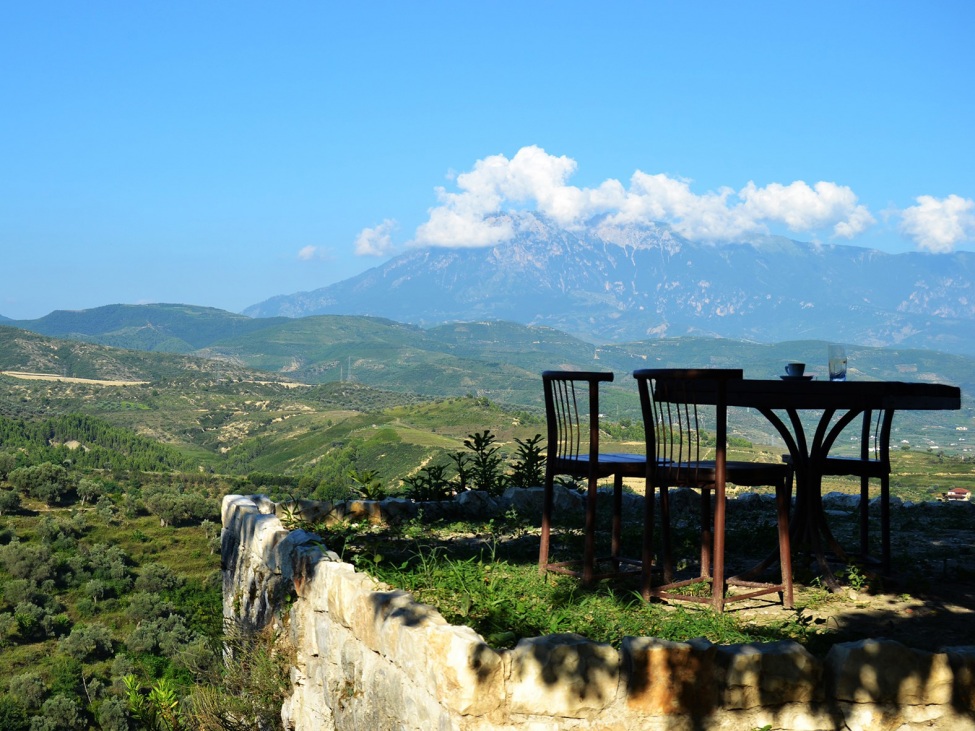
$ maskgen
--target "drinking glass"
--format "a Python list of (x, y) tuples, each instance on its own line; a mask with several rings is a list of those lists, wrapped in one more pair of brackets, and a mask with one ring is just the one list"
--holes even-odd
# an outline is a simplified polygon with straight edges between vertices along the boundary
[(830, 381), (845, 381), (847, 373), (847, 357), (844, 345), (834, 344), (828, 345), (828, 363), (829, 377)]

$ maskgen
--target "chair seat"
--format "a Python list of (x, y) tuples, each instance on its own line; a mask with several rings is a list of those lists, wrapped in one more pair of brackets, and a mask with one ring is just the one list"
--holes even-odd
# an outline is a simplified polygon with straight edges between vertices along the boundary
[[(734, 461), (725, 462), (727, 481), (736, 485), (749, 487), (779, 484), (788, 478), (789, 470), (788, 466), (783, 464)], [(692, 463), (667, 463), (663, 472), (675, 485), (686, 483), (696, 485), (700, 482), (706, 482), (713, 479), (716, 472), (716, 463), (712, 460)]]
[[(628, 453), (599, 453), (594, 471), (600, 478), (619, 473), (629, 477), (644, 477), (646, 468), (646, 459), (644, 455)], [(580, 455), (576, 457), (560, 457), (553, 460), (556, 472), (576, 476), (585, 476), (589, 474), (590, 460), (588, 455)]]

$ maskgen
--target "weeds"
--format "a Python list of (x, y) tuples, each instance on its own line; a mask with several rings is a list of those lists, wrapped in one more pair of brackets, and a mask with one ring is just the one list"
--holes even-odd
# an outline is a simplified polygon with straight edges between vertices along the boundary
[(352, 468), (348, 473), (349, 478), (355, 483), (358, 494), (365, 500), (381, 500), (387, 497), (388, 493), (385, 486), (379, 476), (378, 471), (370, 469), (364, 470), (359, 470)]

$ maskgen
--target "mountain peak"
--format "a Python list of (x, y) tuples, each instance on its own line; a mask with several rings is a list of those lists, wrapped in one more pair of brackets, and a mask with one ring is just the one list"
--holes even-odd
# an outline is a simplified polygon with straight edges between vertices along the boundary
[(926, 347), (964, 353), (975, 352), (967, 336), (975, 324), (975, 254), (964, 252), (927, 256), (892, 254), (851, 246), (809, 244), (771, 235), (722, 244), (692, 242), (661, 225), (633, 225), (602, 217), (570, 230), (531, 212), (504, 213), (503, 226), (515, 232), (509, 240), (486, 247), (433, 247), (411, 250), (353, 278), (314, 291), (277, 297), (244, 310), (253, 317), (352, 314), (379, 316), (426, 326), (445, 322), (496, 319), (556, 328), (593, 342), (636, 340), (659, 336), (708, 335), (771, 342), (801, 338), (834, 340), (871, 345)]

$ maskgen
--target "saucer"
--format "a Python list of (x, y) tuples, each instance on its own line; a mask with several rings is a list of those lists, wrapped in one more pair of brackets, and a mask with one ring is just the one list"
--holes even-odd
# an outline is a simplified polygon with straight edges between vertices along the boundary
[(784, 375), (780, 375), (781, 380), (811, 380), (815, 377), (812, 375), (802, 375), (798, 376)]

